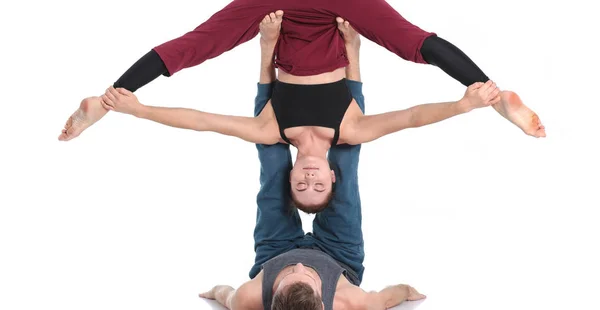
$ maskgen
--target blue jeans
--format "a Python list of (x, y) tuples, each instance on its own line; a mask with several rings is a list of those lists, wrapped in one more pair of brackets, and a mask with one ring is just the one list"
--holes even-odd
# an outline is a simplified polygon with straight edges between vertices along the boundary
[[(357, 285), (361, 283), (364, 270), (364, 243), (361, 226), (362, 220), (357, 171), (361, 145), (336, 145), (329, 150), (328, 156), (336, 175), (336, 186), (334, 196), (329, 206), (321, 212), (317, 214), (313, 222), (313, 233), (304, 234), (298, 211), (290, 207), (290, 192), (289, 173), (293, 165), (289, 145), (285, 144), (266, 145), (256, 144), (261, 165), (260, 176), (261, 187), (257, 196), (257, 215), (254, 233), (255, 245), (255, 263), (248, 275), (253, 279), (261, 270), (263, 263), (280, 254), (296, 248), (316, 248), (328, 254), (348, 269), (350, 281)], [(271, 96), (273, 84), (258, 84), (258, 93), (255, 99), (255, 116), (259, 115)], [(364, 99), (361, 82), (347, 80), (347, 84), (354, 98), (364, 114)]]

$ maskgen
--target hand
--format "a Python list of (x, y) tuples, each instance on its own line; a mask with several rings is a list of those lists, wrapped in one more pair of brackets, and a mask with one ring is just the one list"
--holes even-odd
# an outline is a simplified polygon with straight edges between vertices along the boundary
[(414, 301), (424, 299), (426, 298), (426, 296), (420, 293), (415, 289), (412, 287), (408, 285), (402, 285), (407, 291), (407, 295), (406, 300), (409, 301)]
[(487, 107), (497, 103), (501, 100), (500, 94), (500, 90), (492, 80), (485, 83), (477, 82), (469, 86), (466, 91), (464, 96), (460, 102), (465, 111), (468, 112), (474, 109), (478, 108)]
[(228, 291), (230, 291), (234, 289), (230, 286), (222, 285), (218, 285), (214, 287), (209, 291), (204, 293), (199, 294), (199, 297), (215, 300), (216, 299), (218, 299), (218, 295)]
[(106, 91), (104, 95), (101, 96), (102, 101), (102, 105), (105, 109), (119, 112), (134, 115), (138, 112), (143, 105), (139, 102), (136, 96), (131, 92), (123, 88), (116, 89), (111, 85)]

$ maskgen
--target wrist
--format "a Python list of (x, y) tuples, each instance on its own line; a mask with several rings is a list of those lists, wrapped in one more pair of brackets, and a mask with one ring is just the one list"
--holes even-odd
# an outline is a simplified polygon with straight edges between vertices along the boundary
[(454, 104), (459, 114), (467, 113), (471, 111), (472, 109), (468, 100), (464, 98), (462, 98)]
[(361, 41), (359, 40), (354, 40), (350, 42), (345, 41), (344, 44), (347, 50), (350, 51), (354, 51), (354, 50), (358, 52), (360, 48), (361, 44)]
[(359, 50), (350, 46), (346, 45), (346, 55), (348, 59), (358, 63), (359, 61), (360, 54)]
[(140, 104), (137, 108), (133, 109), (132, 113), (131, 114), (136, 117), (139, 118), (146, 118), (146, 116), (148, 112), (148, 107), (147, 107), (144, 105)]
[(277, 40), (267, 40), (261, 37), (260, 40), (260, 45), (261, 49), (264, 49), (270, 52), (273, 52), (277, 43)]

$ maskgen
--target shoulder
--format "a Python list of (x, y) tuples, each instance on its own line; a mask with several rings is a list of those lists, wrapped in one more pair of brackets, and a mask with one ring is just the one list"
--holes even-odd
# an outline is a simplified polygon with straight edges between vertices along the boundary
[(362, 130), (361, 130), (359, 122), (356, 120), (347, 122), (340, 127), (340, 136), (338, 141), (338, 145), (343, 144), (355, 145), (360, 144)]
[(360, 109), (356, 104), (352, 104), (349, 108), (344, 117), (340, 125), (340, 135), (339, 139), (338, 144), (348, 144), (353, 145), (360, 144), (359, 138), (357, 137), (362, 131), (360, 119), (364, 118), (364, 115)]
[(268, 104), (259, 115), (254, 118), (254, 122), (256, 130), (256, 134), (260, 136), (260, 144), (271, 145), (279, 143), (280, 141), (279, 127), (270, 104)]
[(384, 300), (382, 300), (381, 295), (377, 292), (367, 292), (358, 287), (354, 286), (350, 288), (351, 287), (339, 289), (336, 293), (334, 300), (334, 309), (347, 310), (380, 310), (387, 309)]
[(262, 271), (258, 276), (251, 280), (245, 283), (237, 289), (232, 304), (234, 309), (256, 309), (263, 310), (262, 291)]
[(378, 301), (372, 295), (377, 293), (366, 292), (359, 287), (349, 284), (351, 285), (346, 285), (337, 289), (334, 300), (334, 309), (347, 310), (359, 310), (378, 309), (377, 305), (372, 303), (376, 303)]

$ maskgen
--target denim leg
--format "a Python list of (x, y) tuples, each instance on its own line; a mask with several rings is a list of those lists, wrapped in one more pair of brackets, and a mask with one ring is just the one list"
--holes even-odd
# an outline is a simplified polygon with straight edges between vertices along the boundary
[[(357, 172), (361, 145), (349, 145), (345, 144), (332, 147), (328, 153), (329, 161), (333, 163), (333, 167), (336, 174), (336, 184), (334, 196), (329, 206), (315, 216), (313, 223), (313, 235), (319, 248), (340, 262), (350, 267), (355, 274), (358, 285), (362, 280), (364, 269), (364, 243), (361, 226), (362, 222), (361, 205), (358, 184), (358, 176)], [(364, 114), (365, 108), (361, 82), (347, 80), (347, 84), (354, 98)]]
[[(296, 242), (304, 237), (304, 233), (298, 211), (291, 209), (289, 199), (289, 173), (292, 168), (292, 160), (289, 145), (285, 144), (266, 145), (256, 144), (261, 165), (260, 176), (261, 187), (257, 196), (257, 214), (254, 234), (255, 263), (249, 274), (250, 278), (254, 278), (261, 270), (264, 263), (275, 256), (288, 251), (296, 247)], [(273, 84), (258, 84), (258, 91), (255, 101), (255, 108), (254, 115), (258, 116), (270, 98)]]

